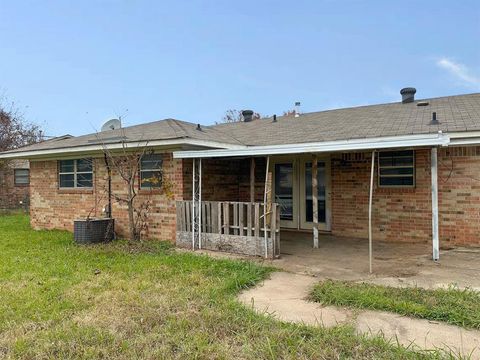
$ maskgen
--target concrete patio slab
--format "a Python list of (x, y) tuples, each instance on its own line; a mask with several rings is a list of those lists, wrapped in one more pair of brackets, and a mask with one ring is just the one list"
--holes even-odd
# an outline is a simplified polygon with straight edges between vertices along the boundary
[(368, 272), (368, 242), (363, 239), (342, 238), (324, 234), (320, 236), (319, 249), (313, 249), (311, 233), (283, 231), (281, 237), (281, 258), (270, 262), (271, 265), (289, 272), (314, 276), (323, 279), (362, 281), (391, 286), (416, 286), (428, 288), (455, 286), (480, 290), (480, 248), (457, 248), (441, 251), (440, 261), (434, 262), (431, 258), (431, 245), (422, 243), (393, 243), (374, 241), (373, 252), (373, 275)]

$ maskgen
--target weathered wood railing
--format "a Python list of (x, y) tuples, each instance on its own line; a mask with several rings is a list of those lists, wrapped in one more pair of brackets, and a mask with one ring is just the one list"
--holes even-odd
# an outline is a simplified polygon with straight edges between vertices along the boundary
[[(201, 206), (201, 235), (202, 248), (235, 252), (252, 255), (265, 255), (265, 232), (267, 236), (267, 249), (268, 257), (279, 256), (280, 250), (280, 211), (278, 203), (268, 204), (266, 210), (264, 203), (202, 201)], [(177, 201), (177, 243), (181, 246), (192, 246), (191, 234), (192, 230), (192, 201)], [(267, 215), (263, 216), (265, 210)]]

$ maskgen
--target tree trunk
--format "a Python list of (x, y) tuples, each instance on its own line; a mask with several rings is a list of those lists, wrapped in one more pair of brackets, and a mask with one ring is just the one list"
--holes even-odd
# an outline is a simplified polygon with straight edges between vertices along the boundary
[(128, 203), (127, 201), (128, 209), (129, 230), (129, 240), (132, 241), (138, 240), (136, 238), (135, 220), (134, 215), (133, 192), (132, 185), (128, 183)]

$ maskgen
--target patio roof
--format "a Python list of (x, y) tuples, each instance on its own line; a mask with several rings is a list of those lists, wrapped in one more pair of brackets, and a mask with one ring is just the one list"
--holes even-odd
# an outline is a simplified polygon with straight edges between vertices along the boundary
[(177, 151), (173, 153), (174, 158), (202, 158), (235, 157), (271, 155), (279, 155), (309, 153), (339, 152), (350, 151), (371, 150), (397, 148), (409, 148), (431, 146), (447, 146), (450, 142), (450, 136), (444, 134), (440, 132), (436, 134), (414, 135), (390, 137), (382, 137), (366, 139), (345, 140), (337, 141), (308, 143), (262, 146), (250, 146), (245, 148), (231, 149), (200, 150), (184, 151)]

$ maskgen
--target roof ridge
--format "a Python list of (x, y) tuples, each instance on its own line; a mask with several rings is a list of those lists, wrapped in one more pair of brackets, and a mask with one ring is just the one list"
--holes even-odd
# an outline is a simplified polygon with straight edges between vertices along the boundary
[[(342, 108), (329, 109), (304, 113), (300, 114), (303, 115), (314, 114), (319, 113), (335, 111), (341, 110), (356, 109), (368, 107), (382, 106), (389, 105), (402, 104), (401, 100), (398, 101), (382, 103), (353, 106), (341, 107)], [(434, 100), (457, 97), (476, 95), (480, 95), (480, 92), (476, 92), (472, 93), (452, 95), (438, 96), (439, 97), (428, 98), (416, 99), (412, 102), (406, 104), (412, 104), (423, 101)], [(265, 117), (258, 120), (266, 119), (270, 119), (272, 117)], [(284, 117), (283, 115), (279, 117)]]
[[(384, 106), (391, 105), (402, 104), (400, 99), (400, 101), (374, 104), (361, 105), (322, 110), (303, 113), (301, 113), (300, 117), (307, 115), (325, 113), (339, 111), (355, 109), (360, 109), (370, 107)], [(452, 95), (448, 95), (429, 98), (416, 99), (412, 102), (404, 105), (419, 103), (417, 102), (437, 100), (448, 98), (456, 98), (465, 96), (480, 95), (480, 92), (471, 93)], [(209, 126), (213, 128), (216, 127), (227, 127), (231, 124), (236, 124), (239, 122), (233, 122), (229, 123), (223, 123), (213, 124)], [(262, 121), (271, 120), (274, 116), (267, 116), (253, 121)], [(276, 115), (278, 119), (289, 117), (292, 116), (279, 115), (281, 116)]]

